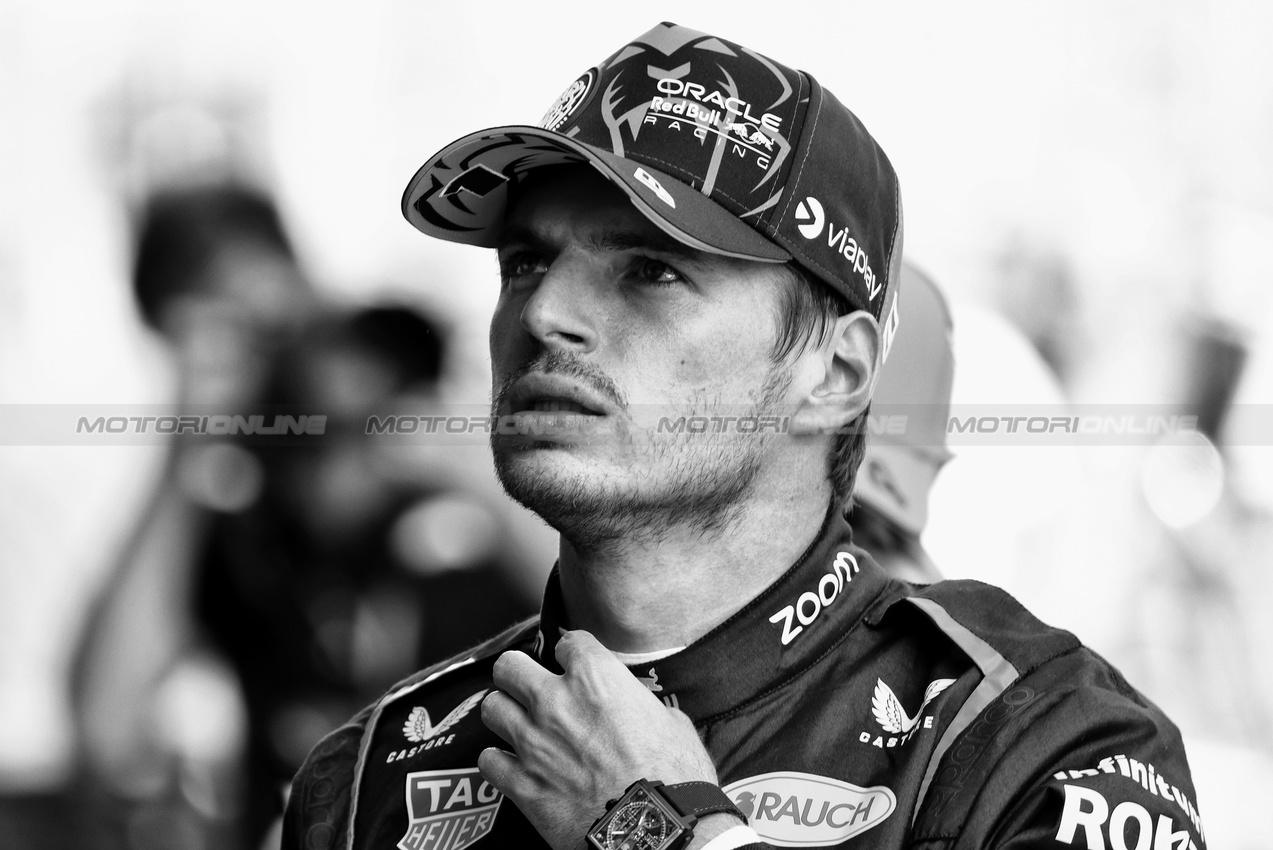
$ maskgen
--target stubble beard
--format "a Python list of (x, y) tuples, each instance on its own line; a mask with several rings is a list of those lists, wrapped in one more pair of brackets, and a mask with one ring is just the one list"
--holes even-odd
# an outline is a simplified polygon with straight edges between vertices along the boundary
[[(754, 489), (769, 444), (778, 437), (773, 433), (644, 433), (625, 437), (635, 459), (621, 480), (606, 480), (580, 472), (567, 472), (562, 465), (541, 457), (532, 462), (525, 457), (528, 452), (570, 451), (566, 446), (545, 443), (516, 447), (492, 441), (496, 473), (507, 495), (539, 516), (581, 552), (598, 552), (619, 543), (648, 546), (660, 544), (676, 528), (707, 537), (717, 536), (735, 524)], [(775, 365), (762, 385), (758, 399), (740, 418), (765, 416), (775, 409), (793, 380), (787, 370)], [(672, 419), (714, 415), (702, 400), (676, 412)], [(612, 433), (608, 437), (625, 441), (624, 434)]]

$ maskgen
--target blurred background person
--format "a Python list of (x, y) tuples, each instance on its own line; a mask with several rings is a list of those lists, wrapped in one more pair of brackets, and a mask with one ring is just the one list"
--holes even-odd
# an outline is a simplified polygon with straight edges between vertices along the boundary
[[(271, 437), (188, 435), (174, 445), (170, 473), (88, 625), (76, 681), (92, 809), (85, 823), (88, 846), (258, 847), (270, 843), (269, 829), (282, 809), (282, 790), (314, 743), (396, 680), (533, 612), (534, 602), (520, 595), (513, 571), (519, 560), (498, 515), (463, 481), (462, 468), (434, 466), (430, 475), (402, 462), (403, 448), (367, 434), (368, 416), (437, 409), (449, 342), (441, 324), (404, 305), (345, 309), (310, 301), (286, 311), (284, 299), (260, 298), (273, 322), (256, 322), (261, 313), (235, 287), (188, 294), (178, 285), (172, 298), (139, 286), (139, 300), (150, 315), (177, 309), (178, 345), (219, 350), (184, 356), (185, 410), (211, 414), (325, 416), (322, 433)], [(215, 345), (204, 336), (204, 298), (212, 301), (210, 324), (232, 328)], [(248, 263), (241, 284), (248, 286), (270, 272)], [(165, 302), (188, 297), (194, 304), (152, 310), (146, 297)], [(140, 242), (139, 269), (147, 265), (149, 227)], [(227, 358), (214, 356), (227, 343), (236, 348)], [(185, 198), (199, 204), (208, 197), (202, 190)]]
[(867, 549), (892, 576), (925, 584), (939, 580), (943, 574), (920, 543), (928, 517), (929, 492), (939, 472), (952, 455), (945, 445), (954, 368), (951, 314), (944, 296), (933, 281), (911, 262), (903, 260), (898, 307), (901, 320), (873, 396), (866, 449), (848, 518), (855, 532), (855, 542)]
[(273, 351), (304, 325), (318, 306), (317, 295), (303, 274), (274, 200), (258, 188), (235, 183), (162, 187), (144, 201), (137, 220), (132, 291), (144, 322), (167, 342), (178, 365), (178, 403), (183, 406), (207, 405), (231, 407), (258, 400), (271, 364)]
[[(262, 486), (259, 465), (227, 440), (186, 433), (172, 436), (157, 485), (95, 603), (90, 608), (73, 669), (72, 698), (79, 733), (85, 840), (124, 847), (146, 841), (188, 846), (197, 841), (230, 846), (240, 831), (239, 763), (244, 709), (229, 666), (201, 643), (191, 613), (195, 573), (215, 512), (242, 508), (254, 499)], [(277, 349), (301, 329), (317, 308), (317, 297), (302, 273), (274, 202), (259, 189), (235, 183), (175, 186), (157, 190), (142, 203), (136, 222), (132, 283), (137, 307), (145, 322), (167, 343), (175, 368), (177, 413), (235, 414), (260, 403)]]
[(441, 325), (415, 309), (394, 305), (336, 311), (315, 322), (280, 352), (264, 393), (277, 411), (327, 415), (322, 437), (249, 438), (243, 441), (262, 471), (260, 494), (244, 508), (214, 515), (196, 568), (195, 611), (204, 633), (235, 671), (247, 709), (247, 828), (256, 841), (281, 812), (282, 791), (316, 742), (406, 675), (463, 649), (535, 612), (538, 601), (518, 592), (516, 547), (496, 510), (466, 482), (461, 469), (422, 471), (402, 464), (403, 447), (368, 433), (368, 418), (440, 412), (439, 386), (449, 345)]

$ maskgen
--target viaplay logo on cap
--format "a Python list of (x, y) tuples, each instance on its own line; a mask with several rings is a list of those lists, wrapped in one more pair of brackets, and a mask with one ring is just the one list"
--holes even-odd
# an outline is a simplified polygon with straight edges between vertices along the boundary
[(862, 787), (827, 777), (792, 771), (781, 771), (758, 775), (726, 785), (723, 790), (748, 819), (748, 825), (766, 841), (773, 845), (787, 847), (827, 846), (840, 843), (883, 822), (896, 808), (895, 792), (885, 786)]
[(825, 222), (825, 214), (822, 204), (815, 198), (810, 196), (797, 204), (796, 218), (797, 222), (809, 222), (798, 226), (798, 230), (805, 239), (814, 239), (820, 234)]
[(397, 845), (400, 850), (463, 850), (488, 835), (493, 826), (504, 795), (481, 777), (477, 767), (454, 770), (411, 772), (406, 776), (406, 797), (409, 819), (408, 830)]
[(884, 282), (876, 277), (865, 249), (850, 233), (847, 225), (839, 228), (828, 220), (822, 203), (814, 196), (808, 196), (797, 204), (795, 220), (803, 223), (797, 225), (798, 233), (807, 240), (816, 240), (826, 228), (827, 247), (850, 263), (853, 272), (861, 275), (866, 286), (868, 300), (874, 301), (884, 287)]

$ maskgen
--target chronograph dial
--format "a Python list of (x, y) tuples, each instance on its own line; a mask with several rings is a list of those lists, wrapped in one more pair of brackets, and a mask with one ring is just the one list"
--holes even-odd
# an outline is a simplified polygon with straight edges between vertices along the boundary
[(706, 782), (695, 782), (666, 786), (657, 781), (638, 780), (630, 786), (620, 798), (609, 805), (606, 813), (594, 823), (587, 836), (590, 848), (597, 850), (675, 850), (687, 843), (699, 816), (714, 812), (730, 812), (742, 819), (742, 815), (719, 788)]

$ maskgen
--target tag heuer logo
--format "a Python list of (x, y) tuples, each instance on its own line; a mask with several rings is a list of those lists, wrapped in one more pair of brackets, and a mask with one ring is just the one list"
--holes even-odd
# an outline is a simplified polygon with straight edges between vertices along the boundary
[(504, 795), (480, 777), (477, 767), (455, 770), (412, 772), (406, 776), (406, 798), (409, 821), (407, 831), (397, 845), (400, 850), (463, 850), (488, 835), (492, 828)]
[(440, 735), (464, 718), (481, 700), (488, 691), (484, 689), (468, 697), (442, 719), (436, 726), (432, 725), (427, 709), (420, 706), (414, 707), (403, 726), (403, 733), (408, 740), (414, 743), (420, 743)]

